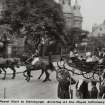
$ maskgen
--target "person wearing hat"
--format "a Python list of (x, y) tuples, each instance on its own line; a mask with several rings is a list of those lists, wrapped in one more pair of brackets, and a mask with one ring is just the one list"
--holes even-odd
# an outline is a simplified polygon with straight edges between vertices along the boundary
[(105, 72), (102, 74), (103, 80), (99, 88), (100, 88), (99, 97), (102, 98), (103, 96), (104, 94), (105, 96)]
[(74, 56), (77, 57), (78, 57), (78, 53), (77, 50), (74, 50)]
[(94, 62), (99, 61), (99, 58), (95, 55), (92, 56), (92, 61)]
[(70, 51), (70, 55), (69, 56), (70, 58), (74, 57), (74, 55), (73, 51)]
[(87, 52), (86, 55), (86, 62), (92, 62), (93, 61), (92, 57), (91, 52)]
[(102, 55), (104, 59), (105, 57), (105, 48), (103, 48), (103, 54)]
[(97, 82), (95, 81), (91, 81), (92, 88), (90, 92), (90, 99), (97, 99), (98, 97), (98, 90), (96, 86)]
[(76, 82), (71, 76), (69, 72), (65, 69), (62, 69), (58, 71), (57, 74), (56, 79), (57, 77), (58, 83), (58, 89), (57, 90), (58, 98), (63, 99), (68, 99), (73, 98), (73, 94), (72, 96), (73, 91), (71, 89), (71, 85), (76, 83)]

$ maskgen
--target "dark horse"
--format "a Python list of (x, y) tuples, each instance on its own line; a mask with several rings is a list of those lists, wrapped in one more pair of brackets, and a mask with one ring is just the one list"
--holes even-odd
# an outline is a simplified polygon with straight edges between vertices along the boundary
[(8, 42), (7, 37), (5, 33), (1, 38), (0, 41), (0, 45), (1, 43), (0, 48), (0, 73), (1, 75), (2, 71), (4, 72), (4, 76), (3, 79), (7, 78), (6, 77), (6, 72), (7, 74), (6, 69), (9, 68), (13, 71), (13, 73), (12, 79), (14, 79), (16, 74), (15, 66), (19, 67), (18, 64), (19, 62), (17, 58), (8, 58), (7, 55), (7, 51), (6, 53), (7, 49)]
[[(41, 78), (44, 73), (45, 73), (46, 76), (44, 80), (42, 81), (44, 82), (50, 80), (49, 75), (50, 77), (48, 70), (54, 71), (55, 69), (54, 64), (53, 66), (52, 62), (47, 61), (49, 62), (41, 61), (39, 57), (33, 57), (27, 62), (26, 62), (28, 58), (25, 56), (23, 58), (22, 56), (22, 60), (21, 58), (22, 62), (24, 62), (24, 64), (26, 67), (26, 69), (23, 73), (23, 74), (26, 78), (27, 81), (30, 81), (31, 76), (32, 77), (31, 73), (32, 71), (41, 70), (41, 73), (39, 77), (37, 78), (40, 79)], [(34, 62), (34, 64), (31, 63)]]
[(5, 79), (6, 77), (7, 72), (6, 69), (9, 68), (13, 71), (13, 74), (12, 79), (14, 79), (16, 75), (16, 72), (15, 67), (19, 67), (19, 59), (15, 58), (2, 58), (1, 56), (0, 61), (0, 72), (1, 74), (3, 70), (4, 74), (4, 77), (1, 79)]

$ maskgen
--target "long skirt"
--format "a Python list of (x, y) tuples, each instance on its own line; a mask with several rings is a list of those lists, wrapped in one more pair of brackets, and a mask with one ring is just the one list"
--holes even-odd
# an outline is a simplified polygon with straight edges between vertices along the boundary
[(65, 84), (66, 83), (60, 82), (58, 84), (58, 98), (63, 99), (70, 99), (69, 87), (70, 83), (69, 82)]

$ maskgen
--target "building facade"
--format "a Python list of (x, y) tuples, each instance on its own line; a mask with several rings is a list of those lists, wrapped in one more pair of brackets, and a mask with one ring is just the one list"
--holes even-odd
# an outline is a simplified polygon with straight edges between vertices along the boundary
[(66, 22), (66, 25), (67, 29), (75, 28), (79, 28), (82, 29), (82, 23), (83, 19), (80, 9), (81, 8), (80, 5), (79, 5), (77, 0), (75, 0), (75, 4), (73, 6), (71, 0), (59, 0), (59, 2), (62, 8)]
[(99, 37), (105, 36), (105, 20), (102, 24), (98, 25), (97, 24), (93, 25), (92, 30), (92, 34), (91, 32), (90, 36)]

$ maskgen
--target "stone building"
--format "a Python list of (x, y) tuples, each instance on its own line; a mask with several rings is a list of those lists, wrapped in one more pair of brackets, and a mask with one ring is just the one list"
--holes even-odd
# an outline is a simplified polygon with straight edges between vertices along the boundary
[(61, 5), (64, 15), (66, 21), (66, 25), (67, 29), (76, 28), (82, 29), (82, 23), (83, 19), (80, 9), (81, 8), (80, 5), (79, 5), (77, 0), (75, 0), (75, 4), (73, 6), (71, 0), (59, 0), (59, 2)]
[(105, 36), (105, 20), (102, 24), (98, 25), (97, 24), (93, 25), (91, 34), (88, 36), (100, 37)]

